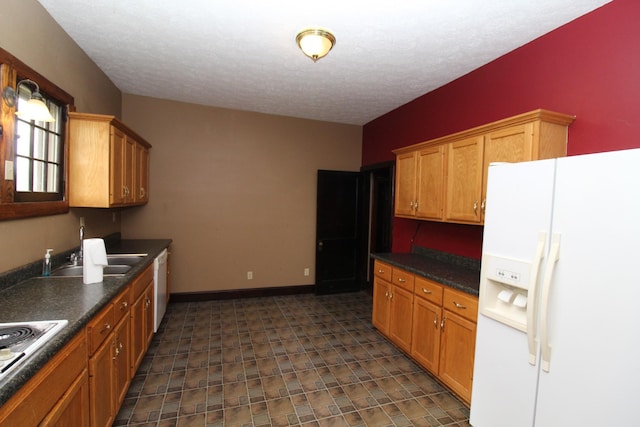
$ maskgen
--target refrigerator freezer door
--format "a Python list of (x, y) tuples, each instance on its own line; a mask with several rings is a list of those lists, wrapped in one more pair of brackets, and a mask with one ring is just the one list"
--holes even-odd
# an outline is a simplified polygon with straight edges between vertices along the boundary
[(547, 427), (562, 426), (622, 426), (636, 423), (633, 409), (639, 404), (637, 388), (640, 383), (640, 307), (640, 191), (640, 149), (558, 159), (553, 222), (553, 232), (562, 236), (559, 258), (551, 283), (548, 308), (549, 372), (540, 372), (537, 409), (535, 425)]
[[(555, 159), (526, 163), (491, 165), (489, 175), (483, 246), (483, 257), (487, 255), (525, 261), (532, 267), (539, 266), (535, 271), (530, 271), (529, 285), (532, 278), (537, 281), (545, 264), (545, 253), (539, 263), (535, 258), (540, 249), (539, 236), (548, 236), (550, 231), (555, 171)], [(478, 318), (473, 386), (471, 404), (470, 423), (475, 427), (495, 427), (532, 426), (534, 422), (535, 401), (539, 364), (531, 366), (527, 334), (480, 313)], [(486, 281), (480, 281), (480, 306), (487, 306), (484, 302)], [(490, 264), (483, 262), (481, 278), (492, 276), (486, 271)], [(534, 340), (533, 354), (539, 355), (538, 343)], [(527, 322), (536, 321), (535, 311)], [(531, 304), (529, 296), (527, 306)]]

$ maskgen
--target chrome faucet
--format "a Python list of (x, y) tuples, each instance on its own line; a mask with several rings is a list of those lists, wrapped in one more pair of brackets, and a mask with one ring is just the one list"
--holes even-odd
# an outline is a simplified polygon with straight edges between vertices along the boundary
[(77, 261), (81, 262), (83, 259), (83, 244), (85, 228), (82, 224), (79, 229), (80, 242), (80, 246), (77, 257), (76, 256)]

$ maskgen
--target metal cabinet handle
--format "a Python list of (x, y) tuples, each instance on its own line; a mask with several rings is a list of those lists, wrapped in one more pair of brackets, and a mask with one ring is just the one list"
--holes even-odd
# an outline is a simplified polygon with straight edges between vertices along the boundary
[(145, 301), (145, 308), (149, 308), (151, 302), (149, 298), (148, 297)]
[(401, 283), (405, 283), (406, 281), (406, 280), (400, 277), (399, 279), (398, 277), (398, 282)]
[(424, 288), (422, 288), (422, 292), (425, 294), (432, 294), (432, 291)]
[(416, 210), (418, 210), (419, 202), (417, 201), (415, 201), (414, 208), (414, 210), (418, 211)]
[(453, 305), (454, 304), (456, 308), (461, 309), (466, 309), (467, 307), (463, 305), (458, 303), (455, 301), (453, 301)]
[(433, 323), (435, 328), (437, 329), (438, 327), (438, 317), (437, 313), (434, 317), (434, 319)]
[(379, 268), (378, 273), (383, 274), (385, 273), (385, 271), (381, 269), (380, 270)]
[(106, 323), (104, 326), (104, 327), (101, 331), (100, 329), (100, 333), (102, 333), (106, 331), (111, 329), (111, 327), (110, 323)]
[(482, 212), (484, 212), (486, 208), (486, 198), (484, 199), (483, 200), (481, 204), (481, 208)]
[(390, 292), (389, 297), (390, 301), (393, 297), (393, 293), (391, 292)]
[(477, 215), (478, 203), (477, 199), (474, 203), (473, 208), (474, 214)]
[(444, 331), (445, 319), (444, 317), (443, 317), (440, 323), (440, 326), (443, 331)]
[(121, 305), (120, 310), (123, 311), (128, 308), (128, 303), (127, 301), (123, 301)]

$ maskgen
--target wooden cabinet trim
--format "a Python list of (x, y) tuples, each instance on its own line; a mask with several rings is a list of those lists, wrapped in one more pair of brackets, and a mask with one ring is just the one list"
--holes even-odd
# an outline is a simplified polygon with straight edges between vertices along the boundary
[(426, 146), (443, 144), (459, 140), (482, 135), (505, 128), (538, 120), (544, 122), (559, 125), (563, 127), (569, 126), (575, 120), (575, 116), (555, 112), (543, 109), (537, 109), (532, 111), (493, 122), (437, 138), (393, 150), (396, 155), (418, 150)]

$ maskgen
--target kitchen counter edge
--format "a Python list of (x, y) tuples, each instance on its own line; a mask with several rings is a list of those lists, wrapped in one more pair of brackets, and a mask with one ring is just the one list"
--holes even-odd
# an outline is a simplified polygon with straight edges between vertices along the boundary
[(450, 287), (475, 296), (479, 295), (480, 272), (479, 269), (463, 266), (458, 263), (435, 258), (415, 253), (377, 253), (370, 256), (392, 266), (397, 267), (436, 282)]

